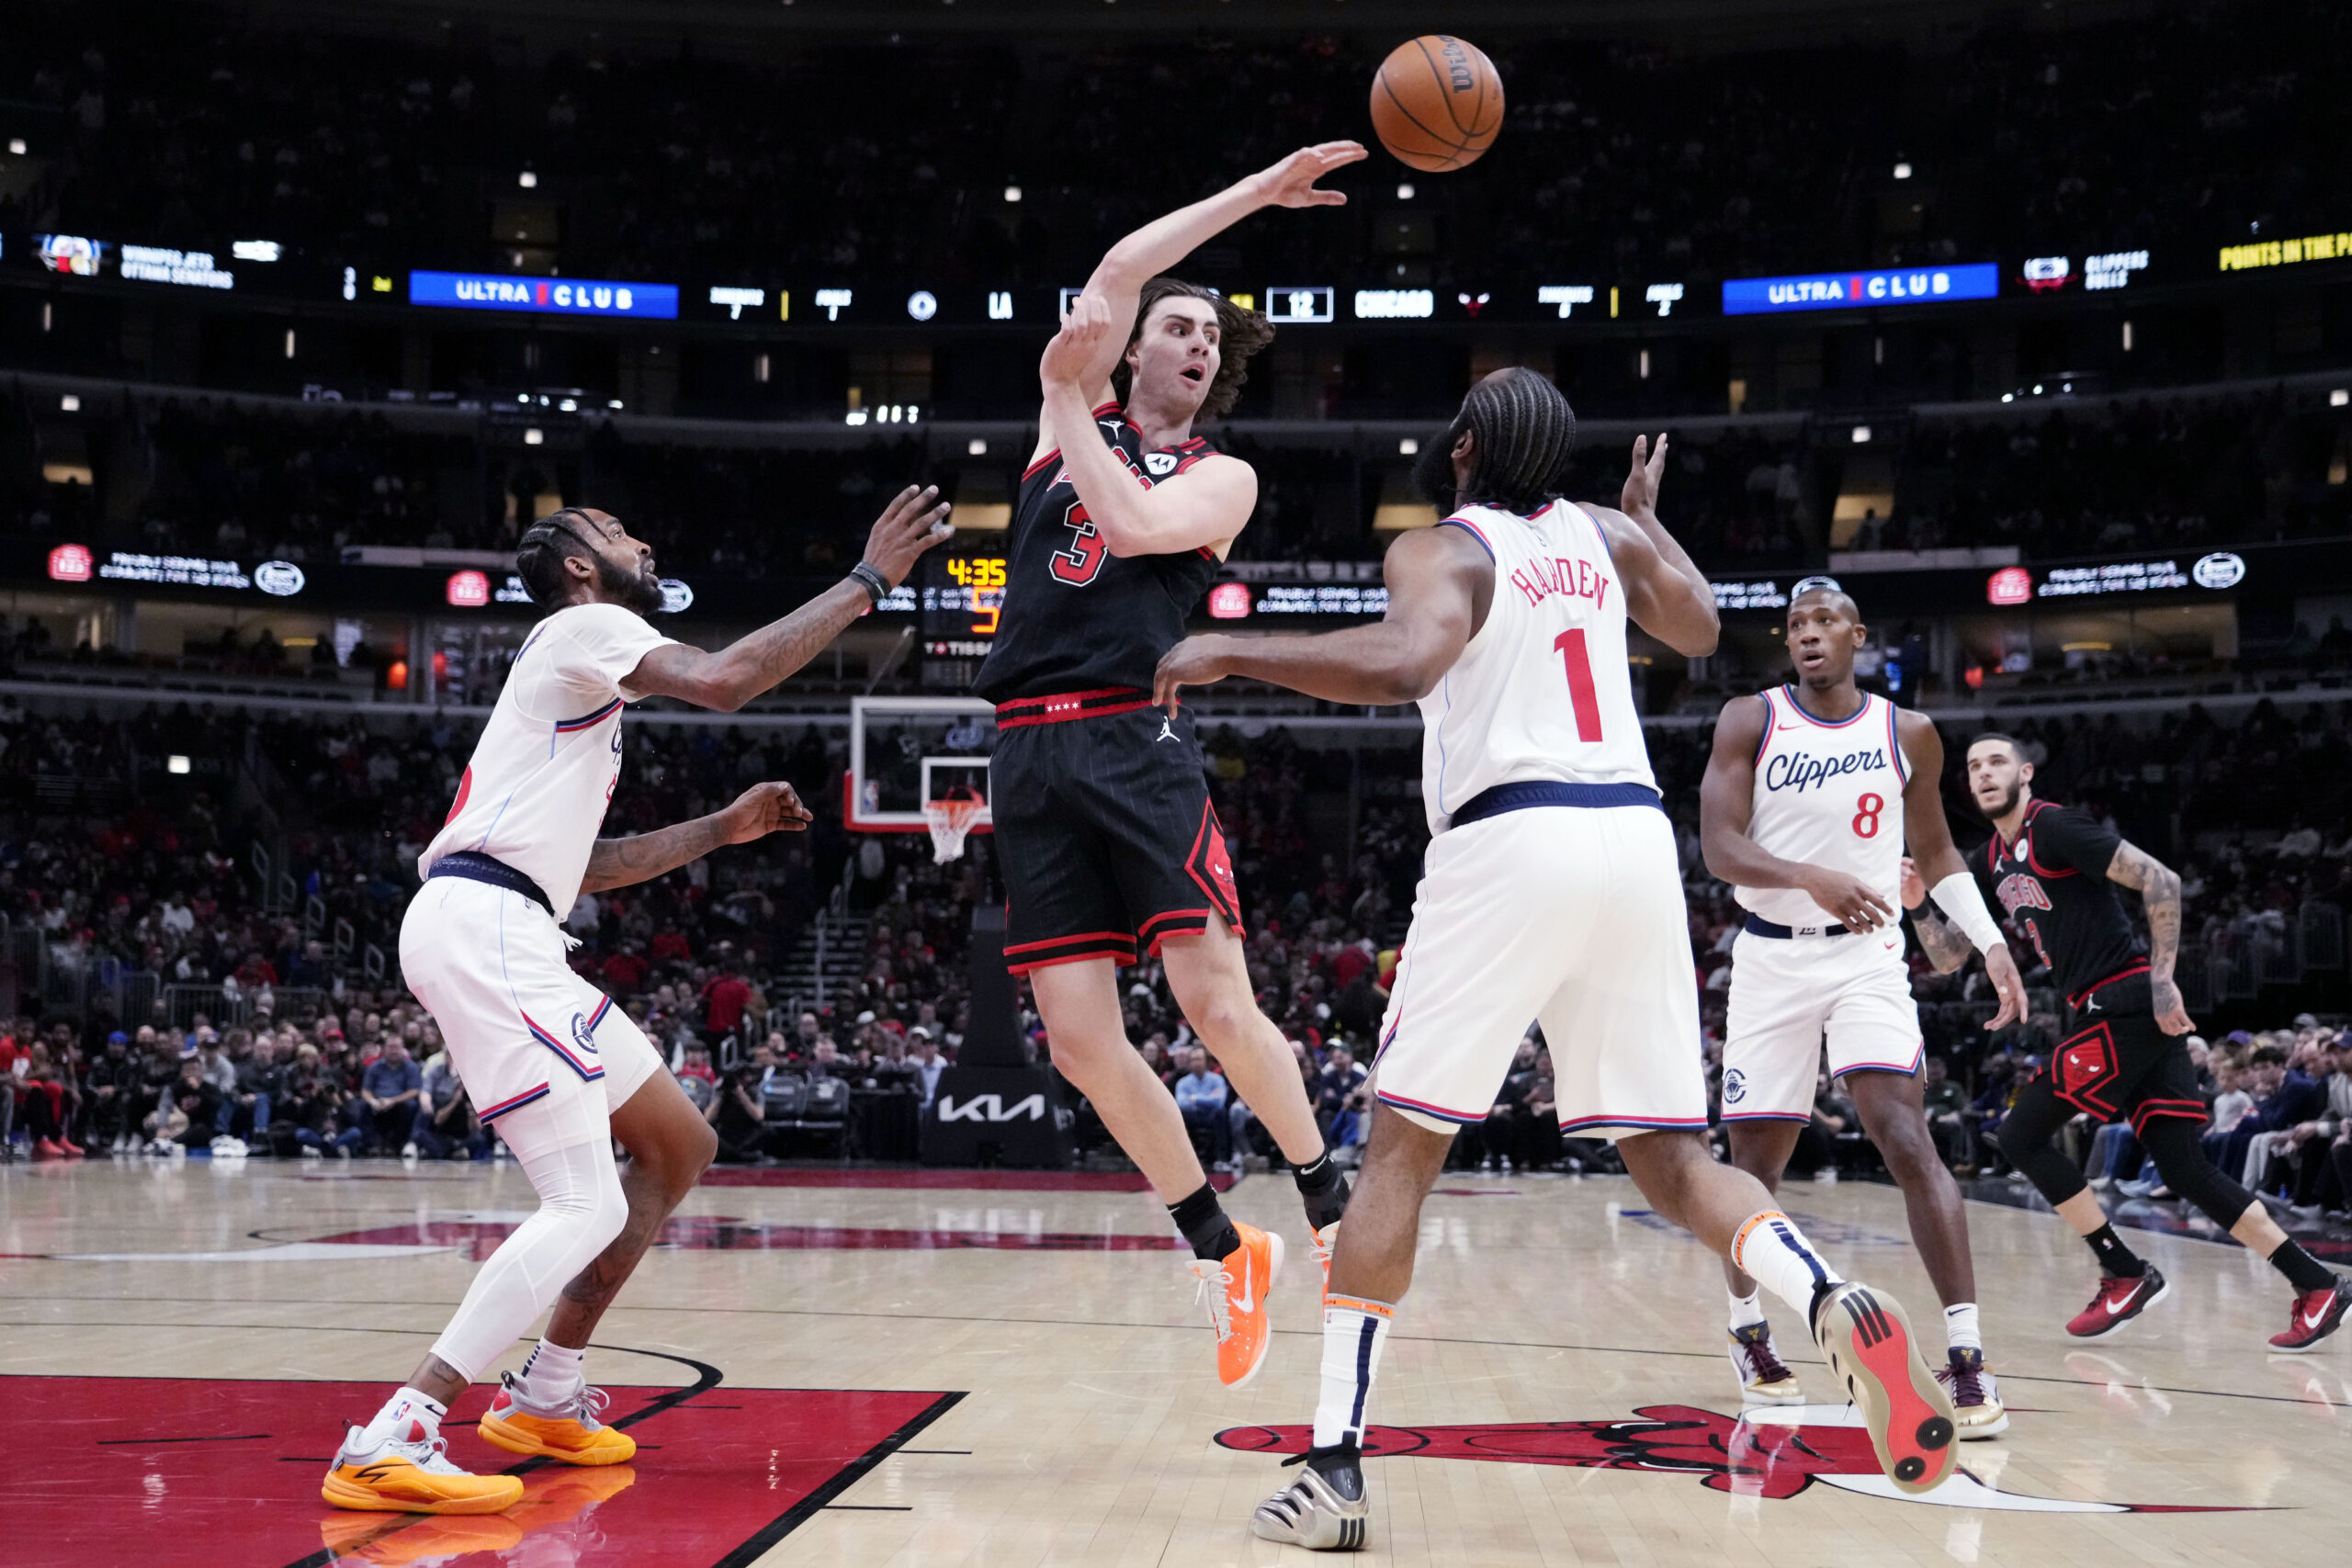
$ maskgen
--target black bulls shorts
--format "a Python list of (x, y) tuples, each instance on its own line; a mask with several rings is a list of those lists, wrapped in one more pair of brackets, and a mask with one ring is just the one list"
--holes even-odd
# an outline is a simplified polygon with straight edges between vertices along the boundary
[(2143, 969), (2125, 974), (2074, 998), (2070, 1030), (2043, 1070), (2058, 1098), (2107, 1122), (2128, 1120), (2137, 1134), (2151, 1118), (2170, 1117), (2203, 1122), (2208, 1114), (2184, 1038), (2165, 1034), (2154, 1020), (2149, 977)]
[(1008, 702), (999, 706), (999, 738), (990, 761), (990, 805), (996, 848), (1008, 892), (1007, 964), (1014, 974), (1105, 955), (1124, 966), (1157, 951), (1168, 937), (1204, 931), (1213, 913), (1241, 932), (1238, 894), (1226, 842), (1208, 796), (1202, 756), (1189, 716), (1170, 718), (1141, 692), (1120, 689)]

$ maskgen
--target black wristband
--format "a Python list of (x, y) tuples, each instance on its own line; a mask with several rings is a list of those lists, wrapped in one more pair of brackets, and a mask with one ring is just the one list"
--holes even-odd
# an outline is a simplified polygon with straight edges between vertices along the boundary
[(876, 605), (892, 591), (888, 581), (876, 568), (861, 560), (849, 572), (850, 579), (858, 582), (868, 593), (873, 604)]

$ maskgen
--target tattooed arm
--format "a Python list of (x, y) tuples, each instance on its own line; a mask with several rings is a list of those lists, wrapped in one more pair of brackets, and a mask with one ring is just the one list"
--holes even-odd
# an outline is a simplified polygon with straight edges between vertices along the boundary
[(1901, 897), (1922, 947), (1939, 974), (1950, 974), (1960, 968), (1974, 951), (1972, 942), (1956, 925), (1937, 912), (1928, 901), (1928, 887), (1914, 860), (1907, 855), (1902, 859)]
[(2167, 1034), (2188, 1034), (2194, 1028), (2174, 976), (2182, 921), (2182, 884), (2178, 874), (2127, 840), (2120, 844), (2107, 872), (2108, 879), (2138, 891), (2142, 896), (2149, 931), (2152, 1002), (2158, 1024)]
[[(854, 578), (839, 582), (796, 611), (714, 654), (682, 643), (666, 643), (646, 654), (623, 685), (632, 694), (673, 696), (705, 708), (732, 712), (797, 672), (872, 605), (866, 588)], [(863, 562), (897, 587), (922, 552), (951, 536), (944, 520), (949, 505), (935, 501), (936, 486), (919, 491), (910, 487), (897, 497), (871, 530)]]
[(746, 842), (774, 831), (803, 831), (811, 816), (788, 784), (764, 783), (754, 785), (722, 811), (645, 834), (596, 841), (592, 851), (581, 891), (593, 892), (650, 881), (724, 845)]

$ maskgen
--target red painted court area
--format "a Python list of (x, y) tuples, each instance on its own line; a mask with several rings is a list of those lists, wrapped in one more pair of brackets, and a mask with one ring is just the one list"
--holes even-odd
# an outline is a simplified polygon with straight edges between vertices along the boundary
[(526, 1498), (507, 1514), (469, 1518), (346, 1513), (322, 1504), (317, 1487), (347, 1420), (363, 1419), (384, 1395), (381, 1384), (287, 1381), (0, 1377), (0, 1417), (25, 1440), (7, 1464), (0, 1556), (12, 1568), (322, 1568), (329, 1562), (565, 1565), (569, 1568), (730, 1568), (749, 1562), (960, 1398), (932, 1392), (614, 1387), (607, 1419), (628, 1427), (640, 1450), (631, 1464), (584, 1470), (535, 1461), (514, 1465), (470, 1429), (492, 1392), (479, 1387), (458, 1404), (445, 1430), (457, 1463), (523, 1475)]

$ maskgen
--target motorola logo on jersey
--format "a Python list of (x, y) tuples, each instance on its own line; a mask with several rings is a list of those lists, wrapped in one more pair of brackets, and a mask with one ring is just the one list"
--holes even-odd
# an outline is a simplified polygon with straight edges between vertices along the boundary
[(1767, 765), (1762, 775), (1765, 789), (1772, 792), (1790, 787), (1801, 795), (1808, 789), (1826, 785), (1828, 781), (1849, 774), (1885, 770), (1889, 766), (1884, 749), (1874, 749), (1831, 759), (1815, 758), (1801, 750), (1776, 755)]
[(1146, 455), (1145, 463), (1148, 471), (1155, 477), (1164, 477), (1172, 472), (1180, 460), (1175, 453), (1156, 451)]
[(2052, 909), (2052, 906), (2044, 888), (2036, 877), (2023, 873), (2014, 873), (2003, 878), (1996, 888), (1996, 895), (2007, 913), (2014, 915), (2020, 908)]

